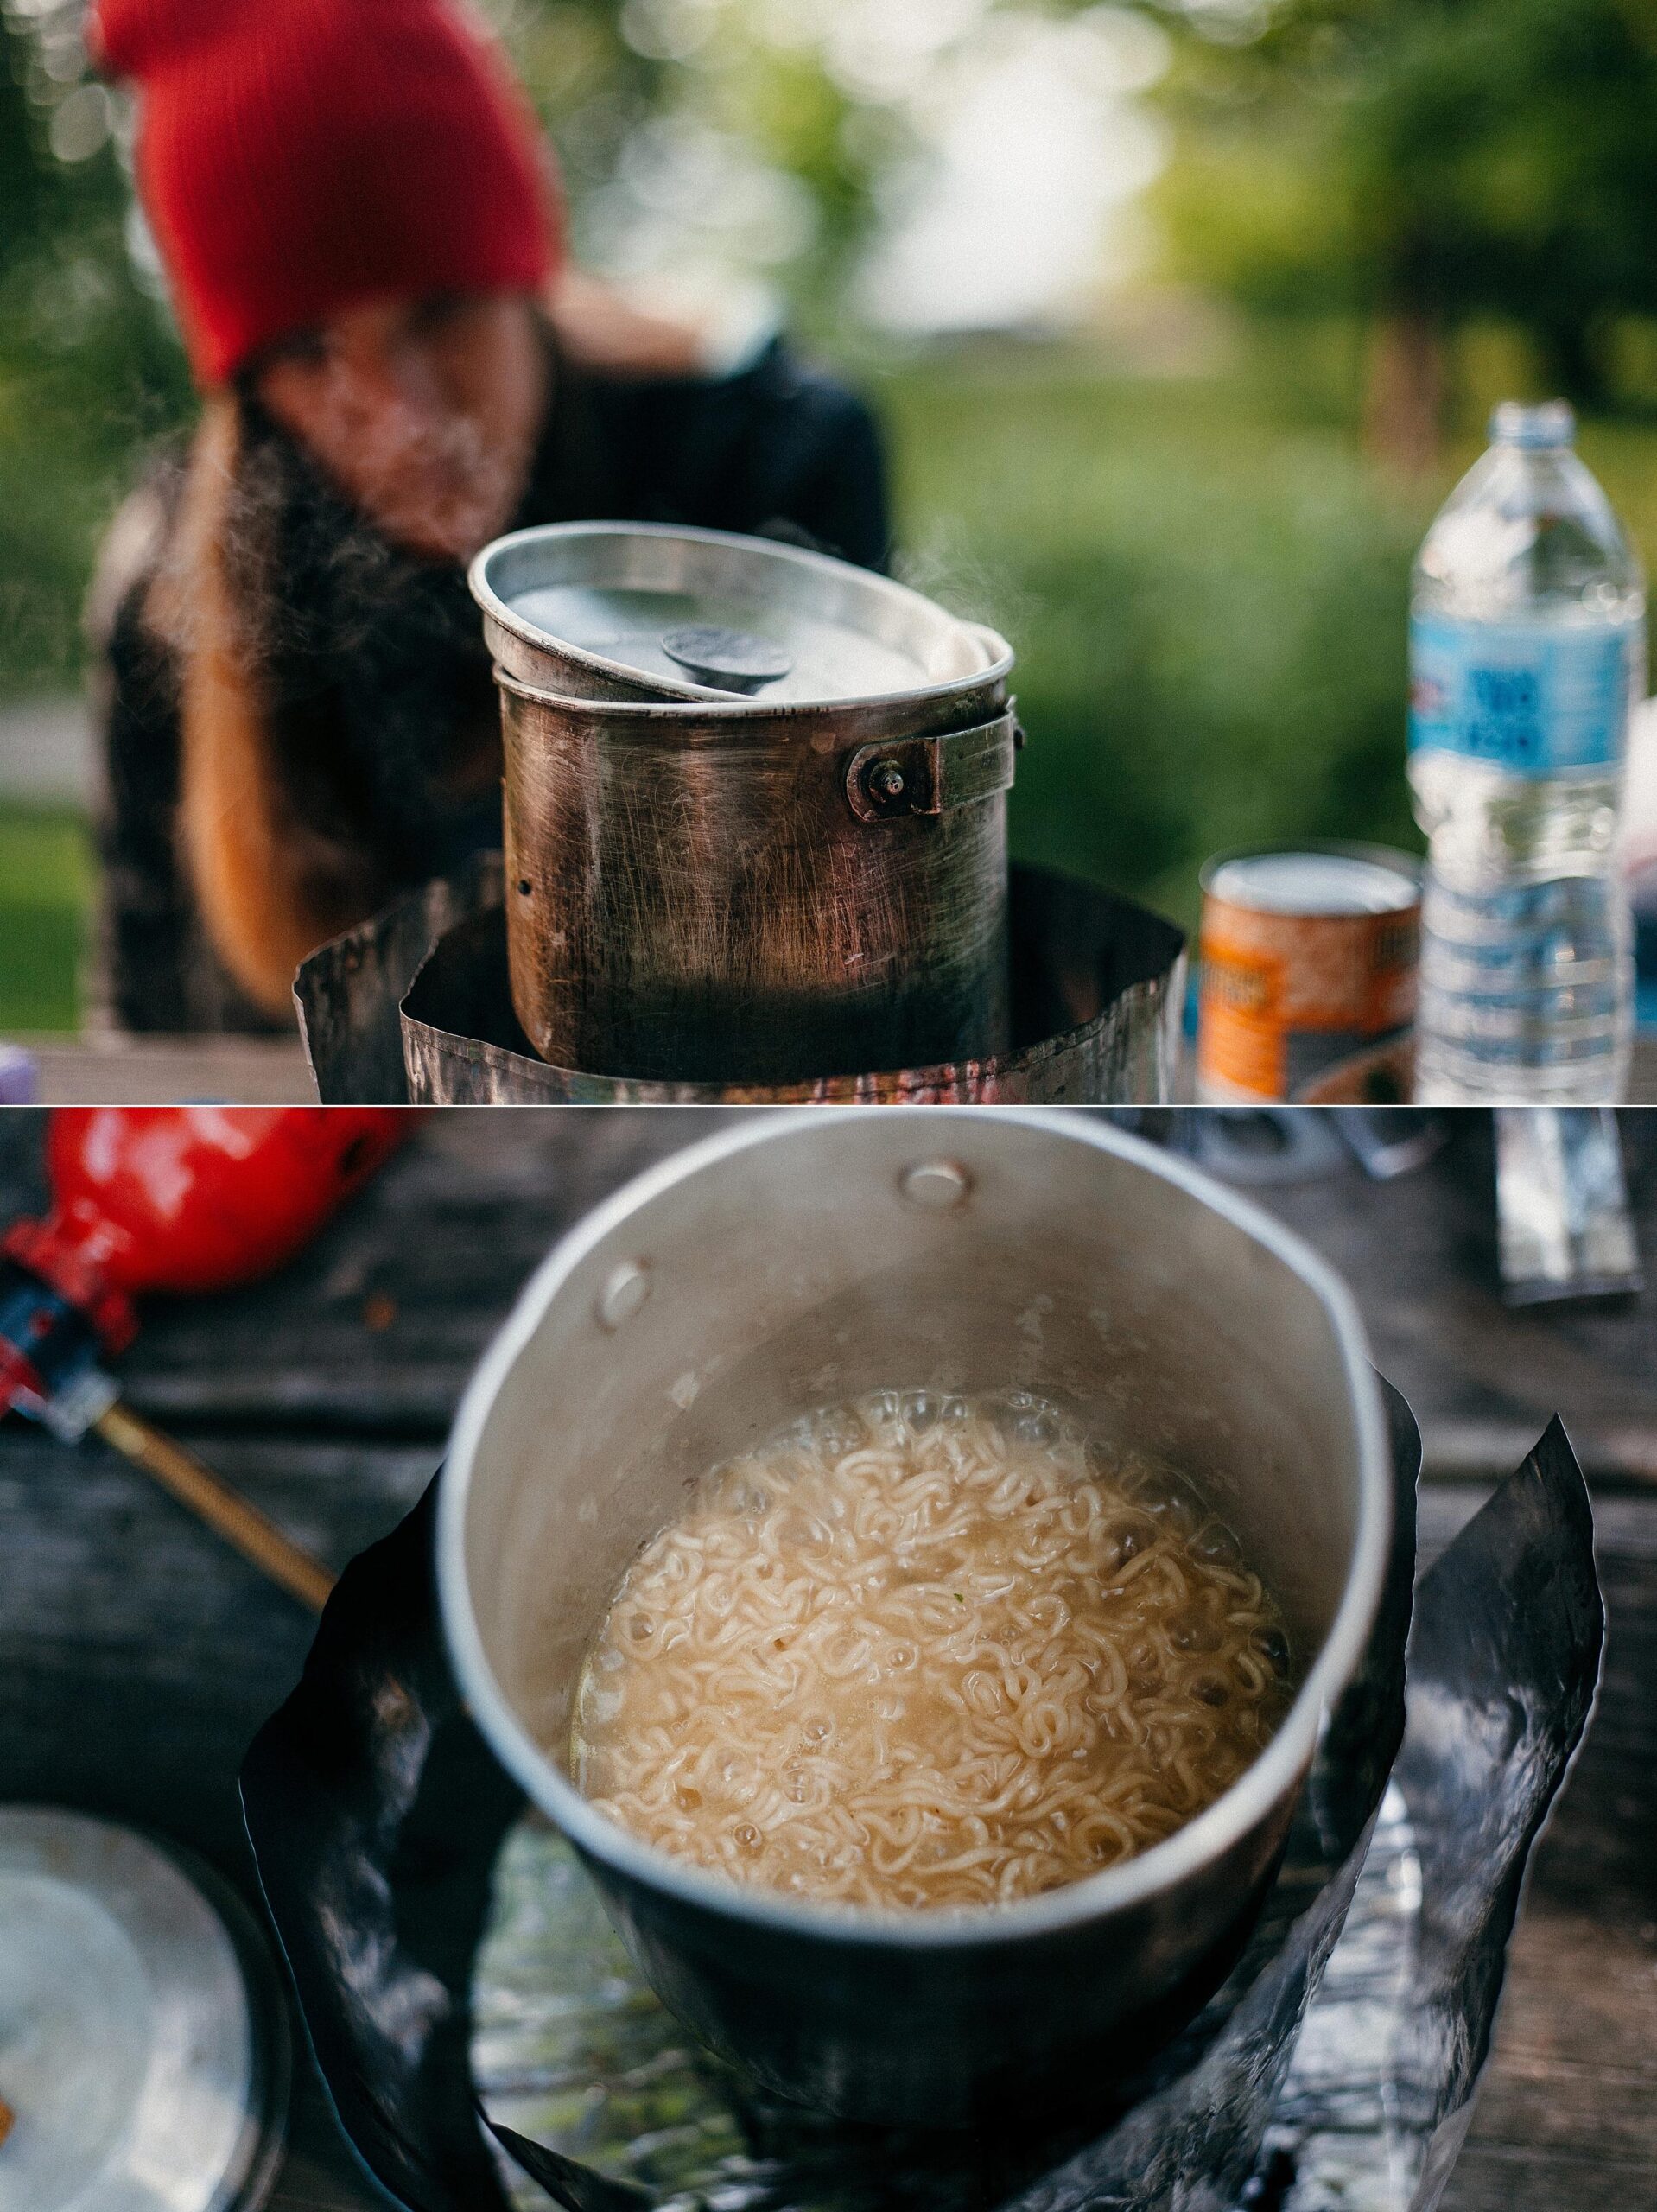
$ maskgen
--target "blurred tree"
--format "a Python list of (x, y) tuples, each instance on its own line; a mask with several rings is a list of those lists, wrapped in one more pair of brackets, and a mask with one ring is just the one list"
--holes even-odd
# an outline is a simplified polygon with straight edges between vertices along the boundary
[(152, 261), (130, 252), (130, 194), (120, 152), (126, 118), (123, 101), (90, 77), (80, 38), (81, 0), (0, 0), (0, 375), (45, 372), (54, 394), (79, 398), (116, 437), (130, 434), (132, 415), (151, 421), (169, 416), (187, 391)]
[(1482, 315), (1509, 319), (1533, 340), (1542, 376), (1582, 406), (1603, 406), (1610, 397), (1610, 342), (1616, 317), (1657, 308), (1657, 11), (1648, 0), (1267, 0), (1256, 8), (1194, 0), (1161, 12), (1184, 29), (1173, 99), (1191, 145), (1170, 175), (1167, 213), (1186, 265), (1259, 306), (1356, 307), (1374, 321), (1369, 417), (1374, 443), (1391, 458), (1418, 467), (1436, 453), (1444, 382), (1444, 342), (1457, 324)]
[(132, 470), (138, 443), (182, 418), (190, 405), (188, 378), (152, 273), (129, 251), (128, 194), (117, 141), (124, 119), (121, 103), (89, 77), (80, 40), (81, 0), (0, 0), (0, 468), (6, 482), (0, 506), (0, 687), (21, 681), (33, 687), (67, 679), (79, 659), (76, 612), (98, 531)]
[[(890, 99), (871, 98), (844, 67), (848, 28), (864, 14), (873, 29), (883, 11), (857, 0), (824, 8), (797, 0), (487, 0), (489, 14), (510, 47), (556, 145), (568, 186), (574, 245), (582, 260), (625, 281), (638, 277), (694, 293), (697, 283), (745, 278), (762, 287), (819, 334), (833, 327), (850, 270), (875, 219), (881, 179), (909, 145), (897, 83)], [(1023, 0), (911, 0), (944, 16), (943, 46), (994, 7)]]

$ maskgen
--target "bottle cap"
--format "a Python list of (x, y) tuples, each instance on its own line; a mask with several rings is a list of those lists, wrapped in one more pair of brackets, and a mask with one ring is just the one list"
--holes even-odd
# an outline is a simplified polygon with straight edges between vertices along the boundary
[(1556, 399), (1535, 404), (1504, 400), (1494, 409), (1489, 422), (1489, 435), (1492, 442), (1533, 450), (1571, 445), (1575, 442), (1576, 415), (1566, 401)]

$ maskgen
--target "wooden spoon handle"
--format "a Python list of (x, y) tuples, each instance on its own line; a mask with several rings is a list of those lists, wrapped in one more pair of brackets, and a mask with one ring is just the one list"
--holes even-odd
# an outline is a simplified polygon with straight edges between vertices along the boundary
[(172, 1439), (117, 1401), (92, 1424), (103, 1439), (150, 1476), (256, 1566), (300, 1601), (320, 1612), (333, 1587), (333, 1578), (318, 1560), (288, 1539), (267, 1516)]

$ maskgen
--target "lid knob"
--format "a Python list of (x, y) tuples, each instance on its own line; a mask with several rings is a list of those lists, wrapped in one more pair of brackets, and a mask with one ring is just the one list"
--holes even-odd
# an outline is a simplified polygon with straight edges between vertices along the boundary
[(725, 626), (696, 625), (678, 628), (661, 635), (663, 652), (696, 681), (714, 687), (749, 695), (789, 674), (793, 665), (793, 657), (778, 645), (742, 631)]

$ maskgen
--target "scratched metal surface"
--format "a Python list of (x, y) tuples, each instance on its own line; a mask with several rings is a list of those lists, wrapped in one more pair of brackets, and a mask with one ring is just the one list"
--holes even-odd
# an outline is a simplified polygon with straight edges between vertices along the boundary
[[(1185, 967), (1181, 934), (1155, 914), (1075, 880), (1016, 865), (1010, 878), (1011, 1042), (1000, 1053), (925, 1065), (877, 1058), (862, 1065), (832, 1054), (795, 1063), (794, 1079), (746, 1080), (734, 1058), (721, 1071), (682, 1069), (678, 1079), (653, 1076), (626, 1061), (598, 1059), (563, 1066), (536, 1058), (513, 1011), (500, 909), (483, 889), (460, 918), (436, 930), (417, 975), (409, 966), (409, 927), (428, 912), (403, 906), (323, 949), (301, 971), (301, 998), (310, 1008), (307, 1038), (321, 1097), (331, 1102), (384, 1093), (385, 1020), (400, 1001), (408, 1096), (421, 1103), (707, 1105), (751, 1103), (1153, 1103), (1172, 1097), (1178, 1077)], [(375, 1039), (371, 1079), (364, 1045)]]

